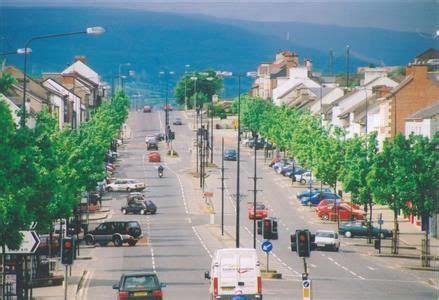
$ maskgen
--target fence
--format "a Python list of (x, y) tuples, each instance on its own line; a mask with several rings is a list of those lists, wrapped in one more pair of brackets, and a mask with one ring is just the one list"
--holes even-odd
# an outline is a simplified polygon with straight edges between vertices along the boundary
[[(3, 288), (3, 286), (0, 282), (0, 299), (5, 300), (13, 300), (17, 299), (16, 292), (16, 288), (15, 283), (9, 282), (7, 282)], [(4, 290), (4, 294), (3, 296), (3, 292)]]

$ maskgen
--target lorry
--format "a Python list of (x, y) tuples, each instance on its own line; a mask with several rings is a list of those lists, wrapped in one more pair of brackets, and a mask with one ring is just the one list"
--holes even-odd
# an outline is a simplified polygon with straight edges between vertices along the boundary
[(210, 299), (226, 299), (231, 300), (235, 299), (258, 300), (262, 299), (262, 281), (260, 269), (260, 263), (257, 257), (256, 250), (252, 248), (226, 248), (217, 250), (212, 260), (210, 272), (208, 271), (205, 272), (205, 278), (210, 280)]

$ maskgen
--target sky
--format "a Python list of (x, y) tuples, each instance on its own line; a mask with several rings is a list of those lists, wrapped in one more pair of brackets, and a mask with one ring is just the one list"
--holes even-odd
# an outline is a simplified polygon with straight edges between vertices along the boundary
[(400, 31), (407, 31), (432, 34), (439, 29), (439, 2), (435, 0), (388, 0), (384, 1), (376, 0), (309, 0), (305, 1), (291, 0), (224, 0), (220, 1), (208, 0), (194, 0), (190, 1), (178, 0), (64, 0), (0, 0), (0, 5), (15, 6), (83, 6), (116, 7), (185, 14), (194, 14), (217, 18), (223, 18), (256, 21), (276, 21), (299, 22), (325, 24), (345, 26), (381, 28)]

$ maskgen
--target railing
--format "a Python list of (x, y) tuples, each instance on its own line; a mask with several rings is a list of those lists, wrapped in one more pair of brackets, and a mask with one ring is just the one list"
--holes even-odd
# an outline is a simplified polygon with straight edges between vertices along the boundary
[[(17, 299), (16, 292), (15, 293), (16, 286), (15, 288), (15, 283), (9, 282), (7, 282), (3, 288), (3, 286), (0, 282), (0, 299), (5, 300), (13, 300)], [(4, 290), (4, 295), (2, 295), (3, 293)]]

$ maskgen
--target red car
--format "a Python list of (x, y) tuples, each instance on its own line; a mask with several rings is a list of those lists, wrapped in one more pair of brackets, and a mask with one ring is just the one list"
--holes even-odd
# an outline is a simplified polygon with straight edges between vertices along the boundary
[(334, 208), (334, 204), (327, 205), (327, 206), (319, 210), (317, 214), (320, 219), (325, 220), (330, 220), (335, 221), (338, 217), (340, 221), (341, 220), (363, 220), (366, 214), (363, 210), (356, 209), (345, 203), (341, 203)]
[(151, 106), (147, 105), (146, 104), (143, 108), (143, 112), (145, 113), (149, 113), (153, 111), (152, 110)]
[(168, 104), (164, 106), (164, 107), (165, 112), (166, 110), (170, 111), (174, 110), (173, 109), (172, 105)]
[(148, 154), (148, 158), (149, 162), (161, 162), (161, 160), (160, 153), (158, 152), (151, 152)]
[[(256, 203), (256, 219), (262, 219), (267, 217), (268, 215), (268, 210), (263, 203)], [(248, 216), (250, 220), (254, 219), (254, 208), (252, 203), (249, 203), (248, 212)]]
[[(325, 208), (326, 206), (331, 205), (334, 203), (333, 199), (323, 199), (316, 207), (316, 211), (319, 212), (320, 210)], [(338, 202), (338, 206), (341, 203), (342, 203), (346, 204), (350, 206), (354, 209), (361, 209), (359, 205), (351, 203), (352, 202), (343, 202), (342, 200), (342, 202)]]

